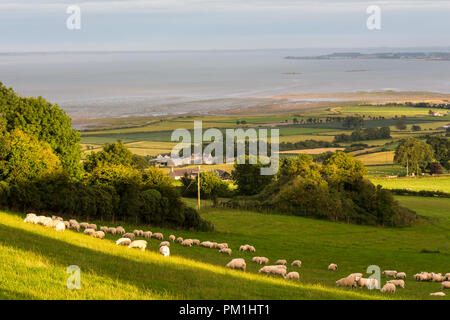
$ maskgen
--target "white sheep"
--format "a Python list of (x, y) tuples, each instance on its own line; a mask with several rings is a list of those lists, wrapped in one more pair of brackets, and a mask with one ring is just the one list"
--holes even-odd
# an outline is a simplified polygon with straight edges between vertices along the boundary
[(30, 213), (28, 214), (27, 214), (25, 219), (24, 220), (25, 223), (32, 223), (37, 224), (39, 220), (35, 213)]
[(117, 232), (117, 229), (113, 227), (109, 227), (107, 231), (107, 232), (113, 234), (114, 236)]
[(357, 287), (358, 284), (357, 283), (355, 279), (357, 278), (353, 277), (344, 277), (346, 278), (342, 278), (336, 281), (336, 286), (349, 287)]
[(384, 274), (387, 276), (385, 277), (395, 277), (397, 273), (397, 271), (393, 270), (385, 270), (381, 273)]
[(133, 233), (126, 233), (121, 237), (128, 238), (131, 240), (134, 240), (135, 238), (135, 234)]
[(294, 266), (301, 267), (302, 263), (300, 260), (294, 260), (291, 264), (291, 266)]
[(378, 288), (379, 288), (379, 284), (377, 279), (371, 278), (369, 278), (355, 277), (355, 281), (357, 282), (358, 286), (363, 288), (365, 287), (369, 289)]
[(450, 289), (450, 281), (445, 281), (441, 283), (441, 288), (444, 289)]
[(76, 221), (78, 220), (72, 219), (70, 219), (69, 222), (70, 225), (77, 225), (80, 224)]
[(333, 271), (337, 271), (338, 269), (338, 268), (337, 264), (333, 263), (332, 263), (328, 266), (328, 270)]
[(139, 236), (140, 234), (139, 230), (133, 230), (133, 234), (135, 234), (135, 236)]
[(387, 283), (391, 283), (395, 285), (396, 287), (401, 286), (399, 287), (403, 288), (405, 287), (405, 283), (404, 280), (391, 280), (387, 281)]
[(192, 247), (193, 243), (192, 239), (186, 239), (180, 244), (183, 246), (187, 246)]
[(69, 229), (70, 227), (70, 223), (67, 221), (63, 221), (64, 224), (66, 229)]
[(183, 238), (181, 237), (179, 237), (175, 240), (180, 244), (183, 242)]
[(125, 229), (121, 226), (118, 226), (116, 229), (116, 234), (118, 234), (122, 235), (126, 233)]
[(246, 244), (245, 245), (241, 245), (239, 249), (239, 251), (247, 251), (248, 250), (248, 246), (250, 245)]
[(450, 273), (446, 273), (445, 278), (445, 280), (450, 281)]
[(221, 249), (228, 248), (228, 244), (226, 243), (221, 243), (217, 244), (216, 248), (220, 250)]
[(235, 269), (239, 269), (245, 271), (246, 269), (246, 264), (244, 259), (240, 258), (235, 258), (237, 259), (232, 259), (226, 266), (226, 268)]
[(80, 225), (78, 224), (71, 224), (69, 228), (75, 230), (79, 232), (80, 230)]
[(172, 242), (176, 241), (175, 240), (175, 234), (174, 236), (173, 234), (169, 236), (169, 240)]
[(116, 245), (122, 245), (127, 246), (131, 244), (131, 240), (128, 238), (121, 238), (116, 241)]
[(164, 241), (160, 243), (159, 247), (164, 246), (170, 247), (170, 242), (166, 241)]
[(143, 233), (143, 237), (149, 239), (147, 238), (151, 238), (152, 234), (152, 232), (150, 231), (146, 231)]
[(432, 281), (435, 282), (441, 282), (445, 281), (445, 277), (441, 275), (443, 274), (439, 273), (439, 274), (432, 273), (432, 278), (433, 276)]
[(109, 228), (106, 226), (101, 226), (100, 228), (100, 232), (101, 231), (105, 233), (108, 233)]
[(102, 231), (96, 231), (93, 236), (94, 236), (95, 238), (104, 239), (105, 235), (106, 234)]
[(89, 224), (87, 222), (83, 222), (79, 224), (81, 228), (87, 229), (88, 227), (89, 229)]
[(435, 293), (430, 293), (430, 296), (445, 296), (447, 295), (443, 292), (433, 292)]
[(285, 279), (289, 279), (298, 280), (300, 279), (299, 273), (297, 272), (289, 272), (285, 277)]
[(395, 278), (398, 279), (406, 279), (407, 276), (405, 272), (398, 272), (397, 274), (396, 272)]
[(222, 253), (230, 255), (232, 254), (232, 249), (228, 248), (223, 248), (219, 250), (219, 253)]
[(273, 265), (269, 266), (265, 266), (261, 268), (258, 272), (261, 273), (277, 275), (282, 275), (280, 276), (285, 277), (286, 275), (286, 267), (282, 265)]
[(90, 224), (89, 223), (88, 228), (92, 229), (97, 230), (97, 225), (95, 224)]
[(170, 254), (170, 250), (168, 246), (161, 246), (159, 249), (160, 254), (161, 254), (166, 257), (167, 256), (171, 255)]
[(128, 247), (129, 248), (135, 248), (140, 249), (144, 252), (147, 246), (147, 241), (143, 240), (134, 240), (136, 241), (132, 241)]
[(54, 226), (55, 230), (58, 231), (63, 231), (64, 233), (66, 226), (65, 228), (65, 224), (62, 221), (56, 220), (57, 222)]
[(382, 293), (389, 292), (395, 292), (396, 290), (396, 286), (394, 284), (390, 283), (386, 283), (381, 290)]
[(164, 239), (162, 238), (164, 238), (162, 233), (153, 233), (152, 236), (152, 238), (155, 238), (161, 241)]
[(284, 259), (280, 259), (276, 261), (275, 264), (278, 265), (286, 265), (287, 263), (288, 262)]
[(199, 246), (200, 244), (200, 240), (198, 239), (192, 239), (193, 244)]
[(93, 236), (96, 231), (94, 229), (88, 228), (86, 229), (85, 229), (83, 233), (90, 236)]

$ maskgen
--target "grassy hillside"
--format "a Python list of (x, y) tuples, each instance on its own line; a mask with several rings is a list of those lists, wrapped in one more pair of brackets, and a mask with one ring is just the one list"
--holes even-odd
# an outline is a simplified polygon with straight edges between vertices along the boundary
[[(233, 250), (232, 258), (243, 257), (247, 260), (247, 272), (228, 270), (222, 267), (230, 260), (229, 256), (219, 254), (217, 250), (197, 247), (188, 248), (173, 244), (170, 257), (164, 258), (157, 253), (158, 241), (152, 240), (150, 247), (146, 252), (115, 246), (112, 241), (119, 237), (110, 235), (104, 240), (95, 239), (72, 231), (61, 233), (39, 226), (22, 223), (22, 217), (12, 213), (0, 212), (0, 291), (0, 298), (75, 299), (286, 299), (342, 299), (397, 298), (429, 299), (429, 292), (440, 291), (440, 283), (418, 283), (412, 280), (412, 274), (424, 270), (445, 273), (450, 265), (450, 218), (448, 212), (450, 199), (429, 199), (409, 197), (398, 197), (401, 202), (417, 210), (420, 214), (429, 217), (418, 226), (402, 229), (395, 229), (350, 225), (289, 216), (264, 214), (245, 211), (217, 209), (209, 207), (201, 211), (202, 216), (215, 224), (217, 231), (212, 233), (202, 233), (161, 229), (141, 226), (141, 228), (181, 236), (228, 243)], [(408, 278), (405, 289), (399, 289), (394, 295), (359, 289), (339, 289), (335, 287), (335, 280), (352, 272), (363, 272), (371, 264), (379, 265), (383, 269), (394, 269), (407, 272)], [(266, 256), (272, 261), (283, 258), (289, 260), (300, 259), (304, 262), (301, 269), (289, 267), (289, 271), (297, 269), (300, 273), (301, 281), (295, 282), (256, 274), (258, 267), (249, 261), (254, 254), (238, 252), (238, 246), (248, 242), (256, 247), (256, 255)], [(71, 291), (66, 288), (66, 268), (73, 264), (81, 267), (82, 290)], [(327, 272), (327, 265), (333, 261), (339, 265), (339, 272)], [(441, 252), (437, 253), (421, 253), (422, 249)], [(125, 225), (125, 229), (132, 230), (134, 226)], [(192, 206), (194, 201), (187, 200)]]
[(426, 190), (433, 191), (441, 191), (445, 192), (450, 193), (450, 176), (443, 176), (439, 177), (406, 177), (387, 179), (389, 178), (371, 178), (370, 180), (376, 185), (381, 185), (385, 188), (390, 189), (410, 189), (414, 191)]

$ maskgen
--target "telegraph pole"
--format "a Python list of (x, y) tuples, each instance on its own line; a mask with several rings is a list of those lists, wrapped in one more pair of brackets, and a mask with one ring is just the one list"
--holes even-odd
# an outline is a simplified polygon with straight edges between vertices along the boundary
[(198, 167), (198, 182), (197, 180), (198, 184), (198, 210), (200, 210), (200, 199), (201, 201), (200, 194), (200, 164)]

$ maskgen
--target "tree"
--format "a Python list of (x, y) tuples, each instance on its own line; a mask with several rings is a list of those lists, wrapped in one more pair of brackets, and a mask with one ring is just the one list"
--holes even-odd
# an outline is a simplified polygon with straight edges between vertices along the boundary
[(124, 144), (120, 142), (115, 143), (111, 144), (108, 143), (104, 145), (102, 151), (96, 152), (92, 152), (88, 155), (84, 165), (86, 172), (92, 172), (96, 168), (101, 165), (109, 164), (110, 165), (121, 165), (131, 167), (133, 163), (133, 154), (126, 148)]
[(330, 157), (324, 161), (322, 169), (322, 173), (326, 178), (327, 181), (335, 186), (341, 186), (346, 183), (352, 183), (357, 180), (362, 179), (365, 174), (367, 173), (367, 169), (361, 161), (354, 158), (353, 155), (338, 151)]
[(406, 123), (407, 122), (403, 119), (398, 119), (395, 124), (395, 125), (398, 130), (405, 130), (407, 128)]
[(345, 117), (343, 122), (342, 125), (345, 128), (360, 128), (362, 127), (364, 123), (364, 119), (362, 117), (356, 116), (357, 117), (352, 116), (348, 116), (346, 117)]
[(433, 160), (433, 156), (434, 152), (430, 145), (420, 140), (410, 137), (408, 137), (398, 146), (395, 152), (394, 159), (393, 161), (406, 167), (407, 171), (407, 176), (409, 175), (410, 167), (416, 174), (420, 174), (420, 166), (425, 167)]
[(411, 129), (413, 130), (411, 131), (421, 131), (422, 130), (420, 126), (418, 125), (412, 125)]
[(17, 183), (23, 183), (38, 180), (61, 169), (61, 162), (57, 155), (54, 154), (48, 143), (40, 141), (34, 136), (26, 134), (17, 128), (10, 132), (4, 132), (0, 137), (0, 179), (8, 182)]
[(249, 164), (247, 156), (246, 162), (243, 164), (239, 164), (235, 163), (234, 168), (232, 172), (232, 179), (236, 182), (237, 186), (237, 192), (242, 195), (251, 195), (258, 194), (266, 185), (272, 181), (273, 176), (269, 175), (261, 175), (261, 171), (260, 169), (264, 166), (259, 162), (256, 164)]
[(52, 150), (60, 159), (62, 167), (73, 177), (80, 177), (82, 172), (81, 159), (80, 136), (77, 130), (72, 129), (71, 119), (58, 105), (50, 103), (41, 97), (35, 98), (24, 98), (17, 95), (11, 88), (6, 88), (0, 81), (0, 111), (5, 121), (5, 127), (8, 132), (19, 129), (27, 135), (33, 135), (37, 140), (47, 142)]
[(437, 161), (444, 167), (448, 170), (450, 170), (450, 141), (447, 137), (428, 136), (426, 143), (430, 145), (432, 148), (434, 152), (434, 156), (436, 160)]

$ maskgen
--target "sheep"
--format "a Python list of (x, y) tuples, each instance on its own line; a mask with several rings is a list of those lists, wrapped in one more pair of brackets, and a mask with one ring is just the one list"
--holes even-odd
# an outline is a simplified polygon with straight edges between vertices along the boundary
[(50, 219), (54, 220), (63, 221), (63, 218), (58, 216), (52, 216), (52, 218)]
[(363, 287), (365, 287), (369, 289), (377, 288), (379, 287), (378, 280), (373, 278), (368, 278), (356, 277), (354, 278), (359, 287), (365, 288)]
[(445, 281), (445, 277), (441, 275), (443, 274), (439, 273), (439, 274), (432, 273), (432, 281), (435, 282), (441, 282)]
[(169, 256), (170, 254), (170, 250), (168, 246), (161, 246), (159, 249), (160, 254), (164, 255), (165, 256)]
[(95, 224), (90, 224), (89, 223), (88, 228), (92, 229), (97, 230), (97, 225)]
[(70, 225), (77, 225), (80, 224), (76, 221), (78, 220), (72, 219), (70, 219), (69, 222)]
[(169, 236), (169, 241), (174, 242), (175, 240), (175, 234), (174, 236), (173, 234)]
[(80, 230), (80, 225), (78, 224), (74, 225), (76, 224), (71, 224), (70, 227), (70, 229), (73, 229), (79, 232)]
[(447, 295), (443, 292), (433, 292), (435, 293), (430, 293), (430, 296), (445, 296)]
[(336, 281), (336, 286), (349, 287), (357, 287), (357, 283), (355, 279), (355, 277), (344, 277), (346, 278), (342, 278)]
[(265, 257), (259, 257), (257, 256), (252, 258), (252, 262), (254, 262), (258, 264), (267, 264), (269, 261), (269, 259)]
[(328, 266), (328, 270), (333, 271), (337, 271), (338, 269), (338, 268), (337, 264), (332, 263)]
[(230, 255), (232, 254), (232, 249), (228, 248), (223, 248), (219, 250), (219, 253), (222, 253)]
[(210, 246), (209, 248), (213, 248), (217, 249), (218, 247), (218, 243), (216, 242), (212, 242), (211, 241)]
[(139, 236), (143, 237), (144, 233), (144, 231), (142, 230), (138, 230), (139, 232)]
[(160, 243), (159, 247), (164, 246), (170, 247), (170, 242), (166, 241), (164, 241)]
[(387, 281), (387, 283), (391, 283), (395, 285), (396, 286), (401, 286), (399, 287), (403, 288), (405, 287), (405, 283), (404, 280), (391, 280)]
[(385, 270), (381, 273), (384, 274), (387, 276), (385, 277), (395, 277), (397, 273), (397, 271), (393, 270)]
[(278, 260), (274, 263), (277, 265), (286, 265), (287, 263), (287, 261), (283, 259), (279, 259), (281, 260)]
[(127, 246), (131, 244), (131, 240), (128, 238), (121, 238), (116, 241), (116, 245), (122, 245)]
[(101, 226), (99, 231), (101, 231), (105, 233), (105, 235), (108, 231), (108, 227), (106, 226)]
[(63, 221), (64, 224), (66, 229), (69, 229), (70, 227), (70, 223), (67, 221)]
[(90, 228), (86, 228), (83, 233), (90, 236), (93, 236), (95, 232), (95, 230)]
[(179, 237), (175, 240), (180, 244), (183, 242), (183, 238), (181, 237)]
[(88, 227), (89, 229), (89, 224), (87, 222), (83, 222), (79, 224), (81, 228), (87, 229)]
[(301, 267), (302, 262), (299, 260), (294, 260), (291, 264), (291, 266), (294, 266)]
[(152, 238), (155, 238), (161, 241), (164, 239), (162, 238), (164, 238), (162, 233), (153, 233), (152, 236)]
[(349, 277), (358, 278), (362, 278), (363, 276), (363, 274), (361, 273), (353, 273), (347, 276)]
[(130, 240), (134, 240), (135, 238), (135, 234), (133, 233), (126, 233), (122, 236), (125, 238), (129, 238)]
[(39, 215), (39, 220), (38, 224), (40, 224), (47, 227), (51, 227), (53, 222), (53, 221), (50, 217), (40, 216)]
[(193, 243), (191, 239), (186, 239), (180, 244), (183, 246), (187, 246), (192, 247)]
[(240, 258), (235, 258), (237, 259), (233, 259), (224, 267), (232, 269), (239, 269), (245, 271), (246, 269), (246, 264), (244, 259)]
[(285, 279), (289, 279), (298, 280), (300, 279), (299, 273), (297, 272), (289, 272), (285, 277)]
[(269, 266), (265, 266), (261, 268), (258, 272), (261, 273), (277, 275), (282, 275), (280, 276), (285, 277), (286, 275), (286, 267), (282, 265), (273, 265)]
[(246, 244), (245, 245), (241, 245), (239, 249), (239, 251), (247, 251), (248, 250), (248, 246), (250, 245)]
[(441, 283), (441, 288), (444, 289), (450, 289), (450, 281), (445, 281)]
[(95, 238), (104, 239), (105, 235), (106, 234), (102, 231), (96, 231), (93, 236), (94, 236)]
[(247, 250), (253, 253), (257, 251), (256, 250), (254, 246), (249, 245), (247, 248)]
[(129, 248), (135, 248), (140, 249), (144, 252), (147, 246), (147, 241), (143, 240), (134, 240), (136, 241), (132, 241), (128, 247)]
[(211, 248), (212, 244), (213, 246), (212, 242), (208, 241), (204, 241), (200, 243), (200, 246), (208, 248)]
[(450, 273), (446, 273), (445, 276), (445, 280), (450, 281)]
[(389, 292), (395, 292), (396, 290), (396, 286), (394, 284), (390, 283), (386, 283), (381, 290), (382, 293)]
[(107, 232), (113, 234), (114, 236), (117, 232), (117, 229), (113, 227), (109, 227), (111, 228), (108, 228)]
[(25, 219), (24, 220), (25, 223), (32, 223), (37, 224), (39, 222), (39, 218), (34, 213), (31, 213), (27, 214)]
[(199, 246), (200, 244), (200, 240), (198, 239), (192, 239), (193, 244)]
[(116, 234), (118, 234), (122, 235), (126, 233), (125, 229), (121, 226), (118, 226), (116, 229)]
[(396, 279), (406, 279), (407, 276), (405, 272), (398, 272), (395, 276)]
[(149, 239), (147, 238), (151, 238), (152, 234), (152, 232), (150, 231), (146, 231), (143, 233), (143, 237)]
[(136, 236), (139, 236), (140, 234), (139, 230), (133, 230), (133, 234)]
[(57, 221), (58, 221), (55, 225), (54, 227), (56, 231), (63, 231), (64, 233), (65, 228), (66, 228), (64, 223), (62, 221), (56, 220)]
[(216, 248), (219, 249), (221, 249), (228, 248), (228, 244), (226, 243), (221, 243), (217, 244)]
[(433, 274), (431, 273), (426, 272), (422, 272), (418, 274), (416, 274), (414, 275), (414, 279), (417, 281), (431, 281), (433, 278)]

